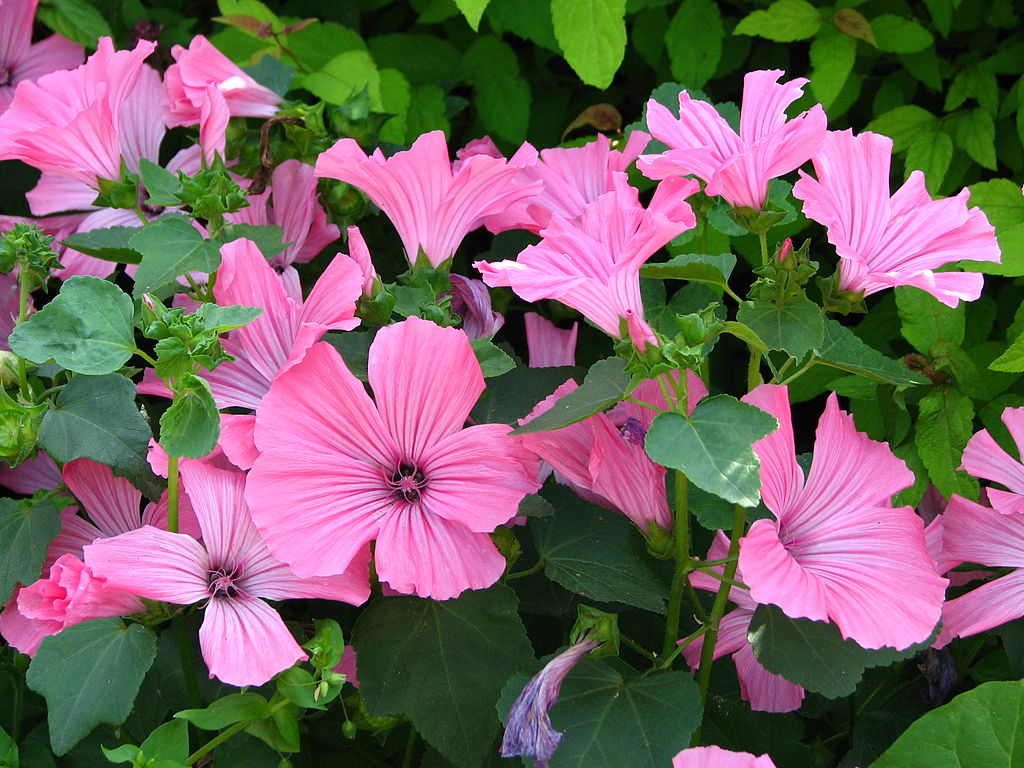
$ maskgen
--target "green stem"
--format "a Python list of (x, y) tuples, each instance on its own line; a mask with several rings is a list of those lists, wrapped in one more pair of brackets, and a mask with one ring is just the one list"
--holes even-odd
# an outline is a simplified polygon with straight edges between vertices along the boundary
[(815, 358), (812, 359), (790, 376), (779, 383), (782, 385), (787, 385), (798, 378), (810, 369), (815, 364), (819, 361)]
[(687, 591), (694, 609), (694, 613), (700, 622), (703, 623), (707, 621), (707, 614), (700, 601), (696, 591), (689, 580), (687, 582)]
[(412, 768), (413, 759), (415, 752), (415, 748), (417, 741), (417, 731), (410, 723), (410, 729), (401, 766), (401, 768)]
[(148, 218), (137, 204), (133, 209), (137, 216), (141, 222), (143, 227), (148, 227), (152, 224)]
[[(28, 305), (30, 290), (28, 272), (24, 267), (19, 273), (19, 312), (16, 325), (20, 325), (26, 321), (28, 316)], [(18, 369), (19, 391), (23, 399), (27, 402), (32, 402), (27, 380), (27, 363), (22, 357), (18, 355)]]
[(749, 586), (738, 580), (734, 579), (729, 579), (710, 568), (706, 568), (695, 564), (692, 569), (699, 570), (706, 575), (717, 580), (721, 583), (737, 587), (741, 589), (749, 589)]
[(635, 651), (646, 658), (650, 662), (655, 663), (659, 662), (657, 656), (646, 648), (630, 638), (625, 636), (620, 633), (619, 638), (627, 645)]
[(189, 640), (183, 620), (180, 614), (171, 619), (175, 634), (184, 678), (191, 708), (198, 709), (202, 707), (202, 702), (200, 694)]
[(678, 637), (683, 592), (688, 584), (688, 574), (691, 568), (688, 505), (688, 479), (681, 471), (675, 470), (675, 517), (673, 527), (676, 564), (669, 599), (668, 610), (661, 656), (667, 657), (675, 648)]
[(168, 494), (167, 505), (167, 531), (174, 533), (178, 533), (179, 517), (179, 457), (175, 456), (168, 456), (168, 486), (167, 490)]
[(664, 412), (663, 409), (657, 407), (651, 404), (631, 396), (625, 396), (622, 401), (628, 402), (655, 411), (656, 413), (660, 413)]
[(758, 234), (759, 239), (762, 261), (763, 266), (769, 264), (769, 258), (766, 234), (764, 231)]
[(506, 577), (506, 580), (516, 579), (529, 576), (541, 571), (545, 566), (545, 562), (542, 558), (533, 566), (527, 569), (513, 573), (509, 573)]
[(762, 383), (760, 371), (762, 355), (761, 351), (749, 346), (750, 355), (747, 373), (747, 390), (751, 391)]
[[(746, 509), (736, 504), (733, 514), (733, 522), (728, 557), (737, 559), (725, 564), (723, 582), (718, 589), (709, 619), (705, 626), (706, 630), (697, 676), (697, 680), (702, 706), (706, 704), (707, 694), (720, 623), (728, 603), (730, 583), (734, 581), (738, 562), (739, 541), (743, 534), (746, 520)], [(691, 746), (700, 746), (701, 728), (697, 728), (691, 741)]]
[[(204, 756), (221, 744), (230, 738), (244, 730), (258, 720), (246, 720), (234, 724), (218, 734), (188, 757), (186, 763), (188, 765), (193, 765)], [(283, 699), (271, 707), (268, 714), (268, 718), (289, 703), (287, 699)]]
[(707, 630), (707, 625), (704, 625), (694, 632), (679, 641), (674, 649), (669, 655), (662, 658), (659, 667), (666, 668), (671, 665), (675, 658), (679, 655), (691, 644), (697, 639), (705, 634)]
[(152, 366), (156, 367), (157, 361), (153, 357), (141, 350), (135, 347), (134, 353), (145, 361)]
[(16, 743), (20, 741), (21, 737), (21, 730), (24, 713), (24, 688), (25, 684), (23, 680), (11, 674), (12, 687), (14, 690), (14, 698), (12, 718), (13, 719), (12, 726), (11, 739)]

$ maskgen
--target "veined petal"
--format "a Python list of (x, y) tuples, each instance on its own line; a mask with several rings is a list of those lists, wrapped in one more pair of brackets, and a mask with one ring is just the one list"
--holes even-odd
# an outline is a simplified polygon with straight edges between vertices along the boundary
[(66, 464), (63, 473), (65, 482), (74, 495), (81, 501), (90, 518), (105, 538), (139, 528), (140, 524), (140, 503), (142, 494), (127, 479), (114, 477), (111, 468), (86, 458), (80, 458)]
[(183, 486), (188, 495), (202, 531), (204, 545), (209, 554), (212, 569), (243, 563), (251, 549), (265, 547), (251, 519), (244, 497), (245, 475), (241, 472), (220, 470), (198, 460), (183, 459), (180, 464), (180, 472)]
[(962, 562), (971, 562), (993, 567), (1024, 567), (1024, 513), (1007, 513), (983, 506), (957, 495), (953, 495), (942, 517), (943, 525), (942, 543), (945, 555)]
[(996, 579), (946, 603), (943, 610), (943, 631), (936, 645), (944, 645), (954, 637), (966, 637), (983, 632), (1024, 616), (1024, 570), (1018, 569), (1009, 574)]
[(218, 444), (230, 462), (241, 469), (245, 470), (250, 469), (259, 452), (256, 447), (253, 435), (255, 424), (255, 414), (229, 414), (221, 413), (220, 418), (221, 428)]
[(749, 643), (746, 643), (732, 655), (740, 683), (741, 698), (750, 704), (752, 710), (777, 713), (790, 712), (799, 709), (805, 696), (805, 690), (800, 686), (782, 677), (769, 671), (758, 662)]
[(180, 604), (190, 604), (209, 598), (208, 575), (210, 567), (209, 555), (201, 545), (187, 535), (170, 533), (148, 525), (112, 538), (101, 539), (85, 547), (85, 561), (95, 575), (106, 579), (108, 586), (127, 591), (145, 598)]
[(741, 399), (776, 417), (780, 428), (754, 443), (754, 449), (760, 460), (761, 494), (766, 506), (781, 520), (800, 493), (804, 484), (803, 472), (796, 461), (788, 388), (784, 386), (765, 384), (757, 387)]
[(824, 584), (810, 575), (793, 557), (779, 538), (779, 534), (772, 522), (767, 520), (758, 520), (752, 524), (746, 536), (740, 540), (739, 566), (750, 589), (751, 598), (758, 603), (778, 605), (789, 617), (828, 621), (828, 603)]
[(324, 598), (359, 605), (366, 601), (370, 594), (369, 576), (370, 548), (366, 545), (354, 558), (344, 573), (334, 576), (299, 577), (289, 568), (272, 556), (264, 546), (262, 553), (252, 552), (247, 562), (247, 570), (240, 582), (240, 587), (250, 594), (270, 600), (314, 598)]
[[(995, 441), (987, 430), (983, 429), (977, 433), (968, 441), (962, 456), (962, 468), (973, 476), (996, 482), (1019, 494), (1024, 493), (1024, 464), (1012, 457), (1000, 446)], [(1003, 422), (1008, 425), (1013, 424), (1015, 442), (1020, 434), (1020, 420), (1024, 412), (1024, 408), (1008, 409), (1003, 412)]]

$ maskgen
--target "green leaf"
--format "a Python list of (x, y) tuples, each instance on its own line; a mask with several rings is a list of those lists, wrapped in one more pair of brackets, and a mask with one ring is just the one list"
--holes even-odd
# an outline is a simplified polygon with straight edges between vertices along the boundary
[(151, 499), (159, 495), (159, 487), (148, 463), (148, 442), (152, 436), (150, 427), (135, 405), (135, 385), (128, 379), (116, 373), (100, 377), (75, 376), (57, 396), (54, 407), (45, 414), (39, 432), (39, 445), (57, 462), (64, 463), (83, 457), (108, 465), (119, 475), (124, 475)]
[(872, 19), (871, 23), (877, 47), (881, 51), (902, 54), (915, 53), (931, 46), (933, 42), (933, 36), (925, 28), (913, 21), (891, 14), (882, 14)]
[(816, 356), (823, 364), (880, 381), (901, 386), (927, 383), (927, 379), (898, 362), (887, 357), (863, 341), (850, 330), (832, 318), (826, 318), (822, 346), (816, 351)]
[(474, 87), (475, 105), (486, 128), (510, 142), (517, 143), (524, 139), (530, 114), (530, 90), (525, 80), (521, 79), (518, 60), (511, 46), (493, 35), (485, 35), (476, 39), (463, 54), (462, 65), (466, 78)]
[(931, 481), (945, 497), (950, 497), (954, 492), (974, 500), (978, 495), (978, 481), (957, 468), (961, 465), (962, 452), (973, 434), (974, 408), (970, 398), (953, 389), (933, 390), (921, 400), (914, 441), (921, 459), (927, 469)]
[(943, 37), (948, 37), (951, 26), (954, 8), (959, 4), (960, 0), (923, 0), (924, 4), (927, 8), (933, 24)]
[(0, 765), (4, 768), (20, 768), (20, 763), (18, 746), (6, 731), (0, 728)]
[(177, 719), (163, 724), (150, 733), (138, 748), (147, 760), (168, 761), (183, 765), (187, 763), (189, 752), (188, 725), (184, 722)]
[(178, 712), (173, 716), (180, 720), (187, 721), (204, 730), (219, 730), (239, 722), (264, 719), (271, 715), (270, 706), (265, 698), (255, 693), (236, 693), (221, 697), (204, 709), (189, 709)]
[(617, 357), (600, 360), (591, 367), (579, 388), (562, 397), (547, 411), (514, 430), (511, 434), (526, 434), (560, 428), (582, 420), (610, 406), (619, 400), (627, 393), (631, 378), (625, 371), (626, 360)]
[(100, 723), (119, 725), (129, 714), (140, 685), (156, 654), (156, 637), (152, 631), (137, 624), (126, 626), (116, 617), (84, 622), (67, 628), (56, 635), (44, 638), (26, 674), (27, 686), (47, 699), (50, 742), (54, 753), (62, 756)]
[(97, 375), (112, 373), (122, 367), (135, 352), (132, 301), (123, 291), (111, 282), (93, 276), (74, 276), (64, 282), (59, 295), (11, 333), (10, 345), (13, 352), (33, 362), (42, 363), (52, 359), (64, 368), (79, 373)]
[(625, 0), (551, 0), (551, 13), (555, 37), (562, 49), (566, 60), (584, 83), (603, 90), (609, 86), (623, 59), (627, 38), (625, 24)]
[(443, 89), (433, 84), (414, 86), (412, 92), (410, 106), (406, 116), (406, 138), (405, 143), (410, 144), (421, 134), (434, 130), (442, 130), (446, 133), (450, 133), (450, 123), (447, 117), (447, 110), (445, 100), (446, 95)]
[(281, 61), (273, 55), (263, 54), (255, 64), (241, 68), (260, 84), (268, 88), (283, 98), (291, 88), (295, 74), (295, 67)]
[(964, 341), (965, 327), (965, 306), (962, 301), (956, 308), (948, 307), (923, 290), (909, 286), (900, 286), (895, 292), (903, 337), (919, 352), (927, 356), (931, 354), (932, 347), (939, 342), (947, 342), (953, 345), (959, 345)]
[(1017, 373), (1024, 372), (1024, 332), (1016, 338), (1004, 352), (989, 365), (990, 370)]
[(811, 43), (810, 54), (812, 69), (811, 85), (815, 98), (827, 109), (837, 98), (852, 70), (856, 56), (856, 39), (847, 35), (837, 32), (820, 35)]
[(577, 369), (570, 367), (530, 368), (520, 363), (514, 370), (503, 376), (487, 381), (487, 388), (471, 413), (471, 418), (477, 423), (500, 423), (513, 425), (530, 413), (537, 403), (546, 398), (560, 385), (577, 374)]
[(673, 756), (688, 746), (690, 737), (700, 723), (702, 710), (698, 688), (688, 672), (659, 673), (628, 680), (609, 664), (585, 659), (565, 679), (557, 703), (550, 711), (552, 726), (565, 734), (550, 761), (550, 768), (660, 768), (671, 765)]
[(328, 103), (342, 105), (350, 98), (365, 90), (369, 93), (371, 108), (375, 111), (380, 111), (382, 107), (380, 92), (380, 76), (378, 68), (370, 54), (364, 50), (355, 49), (340, 53), (332, 58), (319, 70), (305, 76), (302, 84), (304, 88)]
[(139, 230), (130, 240), (130, 246), (142, 254), (135, 277), (134, 297), (139, 298), (145, 293), (151, 292), (175, 282), (177, 278), (192, 270), (210, 273), (216, 271), (220, 263), (219, 242), (205, 239), (188, 218), (179, 214), (170, 214), (162, 217), (146, 228)]
[(139, 171), (140, 179), (148, 194), (147, 204), (158, 206), (172, 206), (182, 204), (179, 195), (183, 186), (177, 175), (145, 158), (140, 158), (139, 163)]
[(921, 170), (925, 175), (926, 187), (931, 194), (936, 194), (941, 185), (952, 159), (953, 151), (953, 140), (948, 134), (940, 131), (925, 131), (912, 140), (907, 150), (904, 167), (906, 177), (914, 170)]
[(718, 4), (709, 0), (683, 0), (673, 18), (664, 37), (674, 79), (692, 88), (702, 88), (714, 74), (721, 58), (725, 33)]
[(764, 342), (769, 349), (783, 350), (799, 360), (808, 352), (821, 346), (824, 336), (824, 321), (820, 308), (806, 297), (800, 297), (794, 301), (780, 306), (772, 302), (747, 301), (741, 303), (737, 315), (737, 321), (753, 330)]
[(283, 242), (283, 228), (273, 225), (254, 225), (241, 223), (243, 224), (228, 224), (220, 231), (219, 242), (226, 243), (238, 239), (244, 238), (253, 242), (265, 257), (270, 258), (283, 252), (290, 245)]
[(765, 10), (754, 11), (740, 21), (733, 33), (759, 36), (778, 42), (791, 42), (808, 38), (817, 33), (822, 21), (821, 13), (814, 6), (804, 0), (776, 0)]
[(657, 414), (646, 437), (646, 450), (649, 457), (661, 465), (682, 471), (693, 483), (707, 492), (746, 507), (756, 507), (760, 498), (760, 463), (751, 445), (779, 427), (775, 417), (725, 394), (703, 399), (689, 417), (672, 412)]
[[(970, 204), (981, 208), (990, 222), (995, 228), (1002, 255), (1002, 264), (982, 262), (962, 262), (961, 267), (968, 270), (1008, 276), (1024, 276), (1024, 198), (1019, 187), (1008, 179), (994, 179), (989, 181), (977, 183), (970, 186)], [(1018, 114), (1024, 114), (1024, 110), (1020, 110)]]
[(686, 253), (677, 255), (665, 262), (643, 264), (640, 273), (641, 277), (664, 279), (675, 279), (707, 283), (714, 285), (721, 289), (731, 292), (728, 288), (728, 278), (735, 266), (736, 258), (733, 254), (710, 255)]
[(139, 227), (118, 226), (71, 234), (62, 241), (64, 245), (91, 256), (118, 263), (137, 264), (142, 256), (129, 246), (129, 239), (140, 231)]
[(837, 9), (832, 18), (839, 32), (853, 38), (862, 40), (874, 47), (876, 43), (870, 22), (864, 15), (850, 7)]
[(0, 593), (8, 597), (18, 583), (27, 585), (36, 581), (40, 576), (48, 545), (59, 533), (61, 528), (58, 510), (52, 500), (43, 500), (33, 504), (27, 501), (20, 503), (12, 499), (0, 499)]
[(983, 167), (995, 171), (997, 166), (995, 144), (995, 126), (992, 115), (980, 107), (964, 114), (956, 121), (954, 140), (973, 160)]
[(554, 507), (555, 515), (531, 521), (530, 525), (536, 541), (538, 553), (545, 563), (544, 573), (551, 579), (588, 600), (623, 603), (664, 615), (670, 575), (647, 553), (645, 540), (624, 515), (601, 508), (582, 499), (565, 486), (555, 485), (544, 490), (544, 496)]
[(36, 18), (57, 33), (92, 50), (96, 49), (98, 37), (114, 37), (106, 19), (97, 9), (85, 0), (50, 0), (44, 5), (40, 5), (36, 14)]
[(200, 458), (209, 454), (216, 445), (220, 432), (220, 414), (207, 381), (191, 373), (185, 373), (180, 377), (182, 390), (176, 393), (172, 404), (160, 418), (160, 443), (168, 455), (192, 458)]
[(884, 648), (877, 650), (864, 649), (851, 640), (844, 640), (838, 627), (831, 623), (789, 618), (775, 605), (759, 605), (755, 611), (748, 630), (748, 638), (758, 661), (767, 669), (809, 690), (830, 698), (845, 696), (853, 692), (867, 667), (886, 666), (900, 660), (909, 658), (930, 645), (932, 638), (903, 650)]
[(463, 15), (474, 32), (478, 31), (479, 25), (482, 15), (490, 0), (454, 0), (455, 4)]
[(222, 333), (242, 327), (263, 314), (264, 308), (238, 305), (221, 306), (213, 303), (202, 303), (196, 311), (196, 315), (203, 320), (205, 331), (210, 332)]
[(870, 768), (915, 768), (926, 765), (930, 768), (1016, 768), (1020, 763), (1019, 758), (1024, 752), (1024, 730), (1020, 727), (1024, 716), (1024, 680), (988, 682), (959, 695), (947, 704), (929, 712), (916, 721), (872, 764)]
[(895, 152), (905, 151), (915, 139), (923, 132), (936, 132), (938, 128), (938, 121), (935, 116), (923, 108), (912, 105), (906, 105), (895, 108), (874, 119), (867, 125), (866, 130), (887, 135), (893, 139)]
[(348, 50), (367, 50), (367, 44), (354, 29), (331, 21), (320, 21), (288, 35), (287, 40), (288, 53), (283, 56), (284, 62), (302, 65), (300, 71), (316, 72), (321, 69), (335, 56)]
[(441, 602), (413, 597), (387, 597), (371, 602), (356, 622), (352, 640), (359, 659), (360, 692), (371, 716), (406, 714), (422, 737), (456, 765), (471, 768), (484, 764), (500, 726), (494, 707), (505, 681), (519, 665), (533, 658), (531, 646), (518, 615), (516, 598), (509, 588), (497, 586), (484, 591), (465, 591), (459, 598)]
[(959, 71), (947, 90), (945, 103), (943, 107), (943, 112), (951, 112), (959, 107), (969, 98), (974, 98), (979, 105), (995, 117), (998, 110), (999, 93), (995, 72), (985, 63), (979, 63)]
[(515, 360), (488, 339), (471, 339), (470, 344), (481, 366), (483, 376), (487, 378), (499, 376), (515, 368)]
[(407, 131), (406, 118), (411, 102), (411, 86), (403, 74), (396, 69), (388, 68), (380, 70), (380, 82), (382, 106), (382, 112), (393, 115), (383, 126), (378, 133), (378, 138), (381, 143), (386, 141), (398, 144), (405, 143)]
[[(381, 68), (395, 68), (401, 71), (413, 85), (435, 84), (441, 82), (458, 80), (460, 73), (460, 53), (449, 41), (434, 35), (420, 34), (389, 34), (371, 38), (366, 42), (374, 59)], [(410, 55), (410, 51), (415, 51), (415, 55)]]

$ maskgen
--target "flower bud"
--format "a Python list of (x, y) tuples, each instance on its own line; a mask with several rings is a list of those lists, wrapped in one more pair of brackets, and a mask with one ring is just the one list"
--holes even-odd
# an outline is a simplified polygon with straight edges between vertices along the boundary
[(27, 406), (12, 399), (4, 392), (0, 397), (0, 458), (6, 461), (13, 468), (29, 457), (35, 450), (39, 427), (46, 409), (46, 404)]

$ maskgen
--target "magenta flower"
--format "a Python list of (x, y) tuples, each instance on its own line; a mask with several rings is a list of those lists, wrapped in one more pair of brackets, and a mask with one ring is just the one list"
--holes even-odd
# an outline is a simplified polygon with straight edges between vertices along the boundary
[(155, 49), (155, 43), (140, 40), (133, 51), (115, 51), (109, 38), (100, 38), (97, 52), (75, 70), (51, 72), (34, 81), (25, 81), (20, 84), (8, 109), (0, 117), (0, 159), (18, 159), (43, 171), (68, 176), (97, 189), (97, 178), (119, 180), (122, 152), (120, 133), (122, 120), (121, 109), (143, 71), (144, 59)]
[(527, 311), (524, 315), (524, 320), (529, 360), (529, 367), (539, 368), (546, 367), (571, 366), (575, 365), (575, 354), (579, 324), (574, 323), (570, 329), (561, 329), (539, 314)]
[(714, 746), (688, 748), (673, 757), (672, 768), (777, 768), (767, 753), (758, 757), (746, 752), (734, 752)]
[(913, 483), (913, 475), (888, 447), (856, 431), (851, 416), (839, 410), (835, 393), (830, 396), (817, 430), (813, 462), (807, 479), (796, 461), (787, 387), (762, 384), (742, 399), (778, 418), (780, 429), (753, 444), (761, 463), (761, 497), (776, 520), (756, 520), (740, 543), (739, 566), (754, 602), (777, 605), (790, 617), (834, 622), (843, 634), (865, 648), (875, 649), (886, 646), (902, 649), (927, 638), (939, 620), (946, 581), (937, 574), (925, 543), (922, 520), (908, 507), (892, 508), (891, 496)]
[(394, 224), (402, 241), (409, 264), (416, 265), (421, 251), (432, 267), (440, 266), (452, 258), (465, 235), (480, 226), (482, 217), (499, 212), (516, 202), (540, 192), (540, 183), (519, 184), (516, 180), (519, 167), (526, 162), (519, 153), (508, 161), (480, 154), (469, 157), (454, 172), (443, 131), (433, 131), (420, 136), (409, 149), (386, 158), (379, 149), (368, 157), (353, 139), (345, 138), (320, 155), (316, 165), (316, 176), (339, 179), (363, 190)]
[(81, 64), (84, 58), (84, 50), (81, 46), (57, 34), (52, 35), (34, 44), (31, 43), (33, 22), (39, 0), (4, 0), (0, 17), (0, 115), (6, 110), (10, 103), (17, 85), (23, 81), (36, 79), (52, 71), (71, 69)]
[(571, 669), (588, 653), (600, 644), (595, 640), (582, 639), (553, 658), (525, 686), (510, 709), (500, 752), (502, 757), (528, 756), (541, 768), (545, 768), (563, 737), (562, 733), (554, 729), (550, 720), (549, 709), (557, 703), (563, 681)]
[(827, 227), (828, 239), (840, 256), (840, 289), (870, 294), (899, 285), (912, 285), (926, 291), (943, 303), (955, 307), (960, 300), (973, 300), (979, 297), (984, 282), (981, 273), (933, 272), (940, 266), (966, 258), (976, 261), (1000, 262), (1001, 254), (993, 229), (981, 209), (966, 207), (970, 192), (965, 188), (955, 197), (932, 201), (920, 171), (913, 171), (900, 189), (890, 198), (889, 185), (892, 139), (868, 132), (855, 136), (850, 130), (828, 133), (821, 151), (813, 160), (817, 181), (803, 172), (792, 193), (804, 202), (804, 214)]
[(245, 474), (214, 469), (198, 461), (182, 460), (181, 477), (194, 506), (202, 532), (203, 544), (188, 535), (171, 533), (149, 526), (86, 546), (86, 564), (109, 585), (150, 599), (179, 604), (203, 603), (204, 616), (198, 639), (211, 676), (235, 686), (263, 684), (277, 673), (308, 657), (289, 633), (278, 613), (264, 601), (316, 597), (360, 604), (370, 595), (367, 574), (368, 550), (357, 554), (348, 570), (333, 577), (299, 578), (270, 554), (253, 524), (243, 497)]
[[(1010, 491), (990, 487), (986, 489), (989, 501), (1000, 512), (1024, 512), (1024, 463), (1012, 457), (998, 445), (987, 430), (983, 429), (974, 435), (968, 442), (963, 452), (961, 468), (973, 476), (999, 483)], [(1024, 408), (1005, 408), (1001, 417), (1017, 447), (1018, 455), (1024, 457)]]
[(480, 368), (465, 333), (413, 317), (380, 330), (369, 350), (368, 375), (374, 401), (329, 344), (321, 343), (309, 349), (303, 360), (277, 377), (257, 411), (255, 437), (259, 452), (246, 487), (254, 519), (272, 552), (302, 576), (340, 574), (369, 541), (374, 540), (377, 576), (397, 592), (442, 600), (492, 585), (503, 573), (506, 563), (488, 534), (515, 516), (522, 497), (536, 490), (537, 462), (500, 423), (462, 427), (485, 386)]
[[(237, 407), (255, 410), (277, 374), (292, 365), (328, 330), (350, 330), (360, 324), (355, 315), (355, 303), (360, 294), (362, 277), (354, 261), (343, 254), (336, 254), (303, 303), (301, 295), (289, 295), (288, 289), (301, 290), (296, 280), (290, 283), (283, 282), (255, 245), (250, 240), (238, 239), (221, 247), (222, 260), (213, 294), (221, 306), (240, 305), (261, 307), (264, 311), (256, 320), (230, 333), (222, 343), (226, 352), (236, 358), (211, 370), (198, 373), (207, 380), (219, 408)], [(222, 414), (221, 446), (230, 460), (243, 469), (248, 468), (255, 457), (255, 447), (252, 441), (253, 416), (244, 414)], [(138, 389), (140, 393), (170, 397), (170, 390), (148, 368)]]
[(523, 250), (515, 261), (475, 262), (486, 283), (493, 287), (509, 287), (525, 301), (555, 299), (579, 311), (604, 332), (615, 338), (622, 338), (621, 325), (626, 320), (630, 336), (640, 349), (654, 339), (654, 334), (644, 321), (639, 279), (640, 266), (653, 254), (677, 235), (696, 226), (692, 208), (682, 199), (698, 190), (697, 181), (669, 178), (659, 186), (646, 210), (640, 203), (637, 191), (626, 182), (624, 174), (616, 174), (614, 189), (586, 206), (578, 220), (552, 216), (550, 223), (541, 233), (544, 240)]
[[(754, 655), (752, 646), (748, 638), (749, 625), (757, 607), (748, 590), (733, 586), (729, 589), (729, 600), (737, 606), (721, 618), (713, 660), (730, 653), (735, 666), (740, 685), (740, 696), (756, 711), (777, 712), (790, 712), (799, 708), (805, 696), (805, 689), (764, 668)], [(729, 539), (722, 531), (718, 531), (708, 552), (706, 560), (719, 560), (728, 557)], [(696, 588), (717, 592), (721, 582), (709, 575), (696, 571), (690, 574), (690, 583)], [(702, 635), (686, 647), (683, 654), (691, 668), (696, 669), (699, 665), (704, 639)], [(720, 574), (724, 572), (724, 566), (717, 566), (713, 569)], [(742, 573), (737, 570), (736, 579), (743, 582)]]
[(769, 180), (795, 170), (818, 152), (826, 131), (827, 119), (820, 104), (791, 120), (787, 120), (785, 109), (801, 96), (807, 79), (799, 78), (780, 84), (781, 70), (752, 71), (745, 75), (739, 131), (738, 135), (710, 103), (692, 100), (686, 90), (679, 93), (679, 118), (675, 118), (667, 108), (651, 98), (647, 105), (647, 123), (652, 135), (670, 147), (669, 151), (656, 155), (641, 155), (637, 162), (639, 170), (650, 179), (663, 179), (676, 175), (694, 175), (706, 182), (707, 195), (721, 196), (731, 205), (762, 209), (766, 200)]

